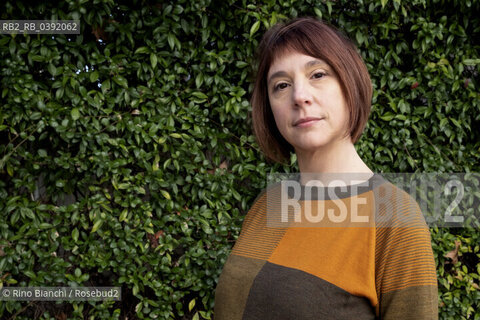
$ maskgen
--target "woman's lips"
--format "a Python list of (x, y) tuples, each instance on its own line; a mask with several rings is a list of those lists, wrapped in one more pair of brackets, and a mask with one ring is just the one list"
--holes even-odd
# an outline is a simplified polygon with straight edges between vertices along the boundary
[(312, 126), (323, 119), (311, 119), (313, 120), (309, 120), (304, 122), (298, 123), (300, 124), (295, 125), (295, 127), (299, 127), (303, 128)]

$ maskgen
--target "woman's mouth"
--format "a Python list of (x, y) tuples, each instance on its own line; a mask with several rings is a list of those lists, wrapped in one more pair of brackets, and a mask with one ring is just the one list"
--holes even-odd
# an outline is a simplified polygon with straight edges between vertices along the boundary
[(322, 118), (303, 118), (305, 119), (301, 119), (296, 122), (295, 122), (294, 126), (302, 128), (309, 127), (317, 123), (322, 120), (324, 119)]

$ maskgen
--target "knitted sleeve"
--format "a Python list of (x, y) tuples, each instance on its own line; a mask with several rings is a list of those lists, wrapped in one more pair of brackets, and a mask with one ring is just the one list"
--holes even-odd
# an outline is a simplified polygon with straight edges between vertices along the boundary
[(375, 261), (375, 277), (377, 294), (379, 301), (376, 312), (378, 318), (383, 320), (400, 319), (411, 319), (434, 320), (438, 319), (438, 294), (435, 264), (431, 244), (430, 233), (417, 202), (402, 190), (392, 186), (384, 185), (390, 194), (389, 201), (382, 201), (381, 205), (377, 206)]

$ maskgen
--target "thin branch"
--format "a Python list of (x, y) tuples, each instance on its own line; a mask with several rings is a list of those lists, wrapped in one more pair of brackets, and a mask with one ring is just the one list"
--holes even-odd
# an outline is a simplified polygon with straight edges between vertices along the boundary
[(407, 153), (409, 158), (411, 158), (417, 170), (419, 170), (419, 168), (416, 163), (414, 158), (413, 158), (409, 152), (408, 148), (407, 148), (406, 144), (404, 144), (404, 148)]
[(16, 318), (19, 314), (23, 312), (29, 307), (35, 303), (37, 301), (32, 301), (27, 305), (25, 306), (10, 317), (9, 320), (12, 320)]

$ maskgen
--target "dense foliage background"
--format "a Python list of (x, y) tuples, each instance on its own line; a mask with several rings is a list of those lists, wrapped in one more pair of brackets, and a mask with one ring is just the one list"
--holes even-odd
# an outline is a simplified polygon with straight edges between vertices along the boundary
[[(480, 0), (303, 0), (235, 1), (231, 0), (163, 1), (64, 0), (50, 3), (5, 0), (0, 3), (0, 19), (80, 19), (81, 35), (0, 35), (0, 286), (122, 286), (122, 302), (0, 302), (0, 318), (26, 319), (117, 319), (122, 318), (211, 319), (217, 278), (240, 229), (242, 218), (265, 183), (267, 173), (297, 171), (294, 156), (289, 167), (265, 161), (252, 135), (249, 102), (254, 51), (263, 32), (279, 19), (307, 15), (320, 17), (343, 29), (358, 45), (370, 71), (374, 88), (372, 117), (356, 149), (375, 172), (479, 172), (480, 148)], [(479, 260), (479, 229), (431, 229), (439, 280), (440, 319), (480, 319)]]

